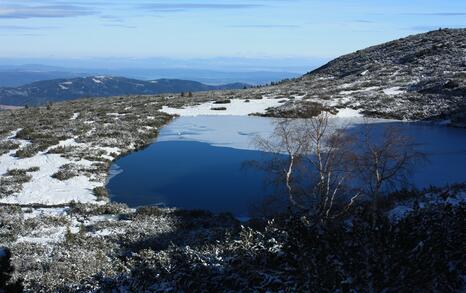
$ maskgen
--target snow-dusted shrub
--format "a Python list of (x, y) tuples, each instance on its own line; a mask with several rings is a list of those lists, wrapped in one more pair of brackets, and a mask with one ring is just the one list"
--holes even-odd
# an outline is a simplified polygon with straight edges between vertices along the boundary
[(31, 172), (36, 172), (40, 170), (40, 167), (31, 167), (27, 169), (11, 169), (7, 170), (6, 174), (4, 175), (9, 176), (24, 176)]
[[(461, 290), (465, 273), (463, 251), (465, 205), (447, 204), (416, 210), (396, 224), (381, 214), (374, 229), (370, 209), (362, 207), (356, 210), (349, 221), (335, 221), (325, 225), (315, 224), (305, 217), (297, 215), (283, 215), (263, 225), (244, 227), (238, 232), (228, 229), (222, 238), (204, 239), (195, 245), (185, 241), (166, 246), (151, 246), (150, 242), (138, 242), (145, 245), (139, 247), (126, 262), (128, 271), (115, 278), (96, 276), (88, 283), (99, 284), (100, 288), (109, 290), (113, 288), (124, 287), (131, 291), (160, 290), (213, 292), (240, 291), (246, 288), (251, 291), (334, 292), (401, 291), (430, 291), (449, 292)], [(192, 221), (198, 227), (201, 222)]]
[(15, 156), (19, 158), (28, 158), (32, 157), (37, 154), (38, 150), (39, 151), (36, 145), (28, 145), (16, 151)]
[(10, 195), (17, 192), (21, 191), (23, 187), (22, 187), (24, 183), (31, 182), (32, 176), (27, 174), (26, 170), (14, 169), (16, 170), (9, 170), (4, 176), (0, 177), (0, 197)]
[(0, 141), (0, 155), (2, 155), (8, 153), (9, 151), (17, 149), (20, 145), (18, 143), (8, 140), (4, 141)]
[(108, 198), (108, 192), (106, 188), (102, 186), (98, 186), (100, 187), (95, 187), (93, 190), (94, 195), (99, 199), (104, 199)]
[(47, 151), (49, 152), (46, 153), (51, 154), (62, 154), (66, 152), (66, 151), (71, 149), (71, 147), (59, 146), (55, 147), (54, 147)]
[(14, 206), (2, 206), (0, 209), (0, 243), (5, 243), (16, 240), (17, 235), (23, 228), (23, 221), (21, 221), (21, 208)]
[(164, 209), (156, 206), (145, 206), (138, 208), (136, 211), (136, 215), (149, 216), (160, 216), (165, 214), (168, 212)]
[(125, 204), (117, 203), (106, 203), (105, 205), (91, 204), (86, 204), (82, 203), (72, 202), (69, 207), (71, 214), (77, 214), (83, 216), (109, 215), (115, 215), (126, 214), (130, 212), (129, 208)]
[(52, 178), (54, 178), (58, 180), (64, 181), (72, 178), (78, 176), (78, 173), (75, 171), (71, 169), (67, 169), (65, 168), (58, 171), (52, 175)]
[(223, 100), (218, 100), (213, 103), (215, 104), (230, 104), (231, 102), (231, 100), (230, 99), (227, 99)]
[(9, 249), (5, 247), (0, 247), (0, 292), (12, 292), (10, 293), (19, 292), (23, 292), (22, 279), (14, 280), (13, 275), (15, 268), (11, 264), (11, 253)]

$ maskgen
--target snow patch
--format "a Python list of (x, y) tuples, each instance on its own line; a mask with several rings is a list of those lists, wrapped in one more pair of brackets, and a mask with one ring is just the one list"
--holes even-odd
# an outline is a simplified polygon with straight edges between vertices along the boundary
[(340, 91), (339, 94), (342, 95), (349, 95), (355, 93), (365, 92), (370, 91), (374, 91), (379, 89), (379, 87), (375, 86), (371, 86), (373, 87), (369, 87), (356, 90)]
[[(60, 141), (58, 145), (52, 146), (32, 157), (28, 158), (19, 158), (14, 156), (15, 150), (8, 152), (0, 157), (0, 176), (11, 169), (28, 169), (32, 167), (39, 167), (39, 171), (29, 173), (32, 177), (30, 181), (23, 184), (22, 190), (12, 195), (0, 199), (0, 203), (19, 204), (45, 204), (52, 205), (68, 203), (71, 201), (84, 202), (97, 202), (93, 192), (94, 188), (102, 185), (102, 182), (91, 181), (91, 178), (81, 175), (72, 178), (68, 180), (63, 181), (50, 177), (59, 170), (61, 166), (72, 163), (85, 167), (90, 167), (94, 162), (87, 160), (80, 160), (76, 161), (62, 157), (58, 154), (48, 154), (47, 151), (58, 146), (80, 146), (85, 147), (88, 145), (77, 143), (73, 138), (62, 141)], [(15, 140), (13, 138), (19, 130), (15, 130), (8, 139), (20, 143), (22, 147), (30, 143), (23, 140)], [(101, 148), (107, 151), (117, 152), (116, 148)]]
[(86, 224), (91, 225), (101, 222), (116, 222), (120, 219), (118, 215), (110, 214), (107, 215), (98, 215), (89, 217), (88, 221), (86, 221)]
[(29, 208), (24, 208), (22, 209), (23, 213), (23, 216), (25, 220), (39, 217), (59, 217), (67, 215), (67, 212), (68, 208), (37, 208), (33, 209)]
[[(19, 236), (16, 243), (34, 243), (39, 244), (46, 245), (50, 243), (54, 243), (63, 242), (67, 228), (62, 226), (58, 227), (52, 227), (39, 229), (30, 235), (28, 236)], [(77, 233), (80, 229), (76, 227), (70, 227), (70, 231), (73, 233)]]
[[(248, 101), (240, 99), (232, 99), (230, 104), (216, 104), (212, 101), (193, 106), (189, 106), (181, 109), (164, 106), (162, 107), (161, 111), (168, 114), (184, 116), (226, 115), (230, 115), (243, 116), (255, 113), (265, 113), (266, 109), (272, 107), (280, 106), (279, 99), (265, 97), (262, 99), (252, 99)], [(220, 108), (225, 106), (226, 110), (216, 110), (213, 108)], [(303, 97), (295, 97), (299, 99)]]
[(80, 115), (80, 113), (76, 112), (78, 113), (73, 113), (73, 116), (69, 119), (72, 120), (76, 120)]
[(122, 228), (115, 228), (111, 229), (109, 228), (105, 228), (92, 233), (90, 233), (94, 236), (98, 236), (103, 237), (113, 235), (122, 234), (126, 233), (126, 230)]
[[(199, 116), (195, 117), (191, 116), (183, 117), (174, 119), (171, 123), (162, 129), (157, 139), (157, 142), (168, 141), (198, 141), (221, 147), (229, 147), (238, 149), (253, 150), (257, 149), (254, 143), (254, 138), (258, 135), (268, 137), (273, 134), (274, 126), (274, 119), (252, 116), (219, 116), (209, 116)], [(122, 172), (120, 168), (115, 168), (114, 173)], [(223, 120), (220, 123), (219, 119)]]
[(339, 87), (338, 85), (338, 88), (343, 89), (349, 88), (354, 86), (356, 84), (354, 83), (347, 83), (343, 84), (342, 83)]
[(344, 108), (342, 109), (338, 109), (338, 113), (333, 117), (340, 118), (359, 118), (364, 116), (357, 110), (349, 108)]
[(418, 203), (412, 200), (400, 203), (392, 209), (388, 211), (388, 216), (390, 220), (396, 222), (401, 220), (406, 217), (412, 212), (414, 211), (414, 207), (417, 205), (418, 208), (423, 209), (433, 205), (447, 205), (458, 206), (466, 203), (466, 192), (462, 191), (455, 194), (451, 194), (445, 199), (441, 198), (440, 193), (429, 193), (425, 194), (423, 198)]
[(96, 199), (92, 192), (93, 188), (102, 185), (97, 182), (91, 182), (88, 177), (80, 175), (64, 181), (52, 178), (51, 176), (58, 171), (60, 167), (66, 164), (73, 163), (89, 167), (93, 163), (86, 160), (77, 161), (77, 162), (64, 158), (57, 154), (49, 154), (42, 153), (30, 158), (19, 159), (8, 154), (4, 155), (0, 157), (0, 174), (4, 174), (9, 169), (26, 169), (38, 166), (40, 170), (30, 174), (32, 177), (31, 181), (24, 184), (22, 189), (19, 193), (0, 199), (0, 203), (21, 204), (31, 204), (35, 203), (46, 204), (60, 204), (67, 203), (71, 201), (86, 202), (95, 202)]
[(391, 221), (395, 222), (400, 220), (404, 218), (410, 213), (414, 210), (412, 208), (407, 206), (402, 205), (394, 208), (388, 212), (388, 216)]
[(385, 94), (390, 96), (402, 94), (406, 93), (406, 91), (402, 90), (400, 90), (400, 87), (390, 87), (392, 88), (387, 88), (382, 91), (385, 93)]
[(125, 114), (115, 113), (106, 113), (107, 116), (112, 116), (116, 117), (125, 116)]

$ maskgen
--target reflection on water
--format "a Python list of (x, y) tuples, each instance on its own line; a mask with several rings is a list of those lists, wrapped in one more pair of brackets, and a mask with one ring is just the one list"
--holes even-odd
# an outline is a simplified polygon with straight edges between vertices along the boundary
[[(162, 130), (156, 143), (145, 149), (118, 160), (112, 167), (108, 187), (113, 201), (126, 203), (130, 206), (161, 204), (165, 206), (192, 209), (205, 209), (215, 212), (230, 212), (239, 217), (247, 216), (252, 204), (259, 202), (274, 191), (273, 187), (264, 183), (271, 177), (262, 171), (243, 167), (244, 161), (255, 160), (261, 161), (268, 159), (270, 155), (256, 150), (252, 141), (256, 135), (269, 136), (273, 130), (273, 119), (241, 116), (205, 117), (183, 117), (177, 119)], [(415, 138), (420, 150), (427, 154), (429, 162), (416, 167), (411, 179), (418, 188), (466, 181), (466, 130), (421, 124), (377, 120), (372, 126), (375, 132), (381, 133), (384, 127), (396, 125), (401, 127), (405, 133)], [(349, 131), (357, 131), (363, 126), (357, 121), (341, 120), (335, 121), (340, 125), (350, 125)]]

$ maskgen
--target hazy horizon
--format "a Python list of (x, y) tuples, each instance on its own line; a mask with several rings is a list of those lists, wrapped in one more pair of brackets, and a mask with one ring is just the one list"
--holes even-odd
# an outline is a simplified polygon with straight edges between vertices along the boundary
[(381, 1), (377, 3), (367, 0), (338, 2), (334, 1), (271, 0), (235, 1), (226, 0), (214, 1), (150, 1), (142, 0), (130, 1), (118, 0), (113, 2), (81, 0), (67, 2), (60, 0), (23, 0), (19, 1), (5, 0), (0, 5), (0, 40), (3, 45), (0, 49), (0, 58), (26, 63), (21, 61), (34, 60), (38, 63), (48, 65), (65, 60), (80, 62), (106, 59), (105, 66), (120, 62), (131, 64), (138, 60), (158, 59), (169, 63), (174, 60), (201, 60), (188, 66), (194, 67), (207, 64), (212, 60), (231, 58), (234, 62), (257, 60), (262, 60), (264, 64), (284, 60), (305, 65), (313, 59), (317, 63), (370, 46), (402, 37), (443, 27), (466, 27), (466, 2), (457, 0), (445, 2), (431, 1)]
[(228, 57), (204, 58), (165, 58), (161, 57), (145, 58), (0, 58), (0, 69), (16, 68), (33, 69), (73, 70), (77, 71), (82, 70), (96, 70), (104, 68), (117, 70), (134, 69), (147, 70), (157, 68), (157, 69), (180, 70), (203, 70), (229, 72), (278, 72), (303, 73), (322, 65), (330, 60), (330, 58), (250, 58)]

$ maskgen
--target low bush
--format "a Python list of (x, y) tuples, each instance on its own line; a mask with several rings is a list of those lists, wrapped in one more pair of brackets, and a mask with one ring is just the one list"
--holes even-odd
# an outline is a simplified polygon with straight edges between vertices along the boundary
[(15, 156), (19, 158), (29, 158), (35, 156), (38, 152), (37, 146), (33, 145), (28, 145), (16, 151)]
[(15, 268), (11, 263), (11, 253), (9, 249), (5, 247), (0, 247), (0, 292), (12, 292), (10, 293), (19, 292), (23, 292), (22, 280), (20, 279), (15, 280), (14, 277)]
[(93, 193), (97, 198), (99, 200), (107, 199), (109, 195), (107, 189), (105, 187), (101, 186), (97, 187), (96, 186), (93, 190)]
[(107, 203), (103, 205), (97, 204), (86, 204), (82, 203), (72, 202), (69, 207), (72, 214), (77, 214), (85, 216), (104, 215), (116, 215), (125, 214), (129, 212), (128, 208), (125, 204), (117, 203)]
[(26, 175), (27, 173), (28, 172), (24, 169), (9, 169), (6, 173), (5, 175), (8, 176), (17, 176)]
[(52, 154), (60, 154), (65, 153), (65, 152), (67, 148), (64, 146), (56, 146), (58, 147), (54, 147), (50, 149), (47, 153)]
[(162, 251), (147, 249), (138, 251), (129, 263), (131, 270), (126, 279), (120, 275), (118, 279), (107, 279), (102, 284), (106, 289), (127, 285), (134, 290), (151, 287), (155, 290), (170, 287), (182, 291), (216, 292), (221, 291), (241, 291), (245, 289), (260, 292), (390, 292), (405, 291), (420, 292), (459, 292), (463, 289), (464, 263), (464, 221), (465, 205), (457, 207), (439, 206), (431, 209), (419, 210), (396, 224), (381, 216), (377, 221), (376, 227), (372, 227), (370, 212), (364, 209), (356, 211), (350, 224), (343, 222), (332, 222), (325, 226), (312, 224), (307, 218), (296, 215), (277, 217), (260, 230), (244, 227), (239, 234), (228, 236), (223, 240), (195, 247), (173, 245)]
[(220, 100), (214, 101), (214, 104), (230, 104), (231, 102), (231, 100), (229, 99), (225, 99), (227, 100)]
[(36, 166), (32, 167), (31, 167), (27, 169), (26, 168), (26, 172), (36, 172), (40, 170), (40, 167)]
[(168, 214), (167, 213), (167, 210), (156, 206), (145, 206), (137, 209), (135, 215), (148, 216), (152, 216), (157, 217)]
[(77, 176), (78, 176), (77, 172), (73, 171), (74, 170), (62, 169), (55, 173), (51, 176), (53, 178), (61, 181), (65, 181)]
[(211, 110), (218, 111), (224, 111), (228, 109), (225, 107), (211, 107)]
[(0, 155), (2, 155), (8, 153), (9, 151), (17, 149), (17, 148), (21, 145), (17, 143), (9, 140), (5, 140), (7, 141), (1, 141), (0, 144)]

